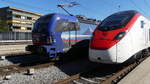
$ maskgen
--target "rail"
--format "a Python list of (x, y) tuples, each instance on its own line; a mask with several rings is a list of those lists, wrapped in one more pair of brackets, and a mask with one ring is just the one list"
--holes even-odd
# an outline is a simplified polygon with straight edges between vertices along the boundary
[[(76, 84), (82, 84), (86, 83), (91, 84), (89, 83), (94, 84), (116, 84), (124, 77), (130, 72), (144, 60), (148, 57), (145, 57), (141, 59), (137, 62), (132, 63), (132, 64), (125, 66), (125, 68), (120, 69), (120, 70), (115, 72), (115, 73), (110, 74), (112, 75), (108, 75), (104, 77), (94, 78), (94, 80), (98, 79), (99, 82), (91, 80), (91, 79), (85, 78), (84, 79), (83, 74), (87, 74), (87, 72), (82, 72), (71, 76), (63, 80), (61, 80), (53, 84), (67, 84), (72, 82)], [(89, 73), (91, 72), (95, 72), (91, 70)], [(83, 82), (78, 82), (77, 80), (81, 81)]]

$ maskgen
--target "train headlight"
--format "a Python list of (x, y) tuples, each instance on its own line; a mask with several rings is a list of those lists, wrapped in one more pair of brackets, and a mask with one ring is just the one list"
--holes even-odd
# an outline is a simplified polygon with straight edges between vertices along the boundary
[(127, 32), (121, 32), (115, 36), (114, 40), (119, 40), (123, 38), (126, 33)]

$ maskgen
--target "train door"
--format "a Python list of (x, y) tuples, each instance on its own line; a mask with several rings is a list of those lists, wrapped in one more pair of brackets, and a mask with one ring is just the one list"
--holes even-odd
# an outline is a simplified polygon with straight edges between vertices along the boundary
[(124, 61), (124, 60), (129, 58), (131, 56), (131, 52), (133, 52), (133, 43), (131, 42), (133, 42), (132, 38), (133, 40), (133, 35), (131, 33), (127, 33), (127, 34), (121, 41), (116, 44), (116, 62), (120, 62)]
[(145, 41), (147, 47), (149, 44), (150, 38), (149, 40), (150, 36), (150, 29), (148, 23), (146, 21), (145, 26), (146, 34), (145, 38), (146, 36), (146, 43)]
[(150, 27), (148, 27), (148, 45), (150, 45)]
[(78, 22), (74, 22), (66, 20), (62, 20), (58, 22), (59, 24), (57, 27), (56, 31), (58, 32), (62, 32), (61, 37), (64, 43), (64, 47), (66, 48), (70, 48), (75, 42), (76, 38), (76, 31), (80, 29), (79, 24)]
[(66, 46), (69, 48), (73, 47), (71, 46), (74, 45), (77, 41), (77, 32), (79, 29), (79, 25), (78, 28), (74, 28), (76, 27), (74, 25), (76, 24), (72, 22), (72, 24), (71, 22), (68, 26), (68, 32), (67, 30), (66, 34), (68, 37), (66, 41), (65, 42)]
[(76, 37), (75, 32), (77, 31), (66, 31), (68, 32), (63, 32), (62, 35), (64, 39), (63, 40), (65, 47), (66, 48), (70, 48), (74, 43), (75, 45)]
[(146, 39), (146, 45), (148, 45), (149, 41), (148, 43), (149, 39), (149, 30), (147, 24), (146, 25), (146, 29), (145, 27), (146, 31), (146, 37), (145, 35)]
[(144, 38), (144, 43), (146, 47), (148, 45), (149, 37), (149, 30), (148, 25), (147, 25), (145, 20), (142, 20), (141, 23), (141, 27), (144, 31), (144, 36), (143, 34)]

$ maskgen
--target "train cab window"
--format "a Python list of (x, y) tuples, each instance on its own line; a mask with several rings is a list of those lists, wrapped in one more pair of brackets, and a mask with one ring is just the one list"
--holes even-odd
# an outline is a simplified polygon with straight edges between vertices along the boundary
[(59, 32), (72, 31), (79, 30), (80, 28), (79, 23), (77, 22), (72, 22), (61, 20), (59, 20), (56, 26), (56, 30), (54, 31)]
[(122, 12), (114, 14), (110, 16), (103, 20), (99, 26), (98, 27), (99, 30), (104, 31), (109, 31), (121, 28), (125, 26), (134, 15), (136, 13), (134, 12), (128, 11), (130, 12)]
[(43, 32), (47, 32), (48, 24), (50, 23), (46, 22), (38, 22), (40, 23), (35, 23), (34, 25), (33, 32), (39, 32), (39, 33), (41, 32), (45, 33)]
[(48, 16), (44, 16), (38, 19), (34, 24), (33, 31), (31, 32), (40, 32), (38, 33), (42, 32), (45, 33), (49, 31), (47, 31), (48, 29), (49, 23), (52, 16), (53, 15), (46, 15)]

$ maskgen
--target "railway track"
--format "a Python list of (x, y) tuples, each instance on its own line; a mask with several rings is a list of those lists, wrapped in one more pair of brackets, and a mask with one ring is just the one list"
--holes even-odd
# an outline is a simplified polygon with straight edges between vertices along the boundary
[(45, 68), (51, 66), (55, 64), (56, 63), (52, 62), (42, 59), (42, 61), (40, 58), (39, 60), (35, 60), (30, 62), (25, 62), (21, 64), (13, 64), (6, 66), (4, 66), (0, 67), (0, 76), (4, 76), (19, 72), (23, 72), (28, 70), (31, 69), (36, 69)]
[(9, 65), (3, 66), (1, 66), (0, 69), (0, 76), (6, 76), (14, 73), (28, 71), (26, 70), (32, 69), (36, 69), (45, 68), (51, 66), (60, 66), (66, 63), (69, 63), (70, 62), (69, 59), (72, 60), (71, 58), (67, 59), (64, 59), (66, 58), (59, 60), (61, 61), (53, 61), (47, 60), (47, 58), (42, 57), (44, 56), (35, 56), (35, 54), (29, 53), (24, 53), (26, 54), (20, 53), (22, 54), (17, 53), (19, 54), (13, 54), (6, 56), (6, 60), (12, 61), (14, 63)]
[[(119, 81), (126, 75), (131, 71), (139, 64), (141, 63), (139, 62), (141, 62), (146, 58), (142, 58), (144, 59), (141, 59), (137, 62), (129, 65), (127, 66), (117, 65), (117, 69), (116, 66), (112, 65), (113, 66), (109, 65), (108, 66), (106, 65), (102, 65), (101, 67), (90, 69), (89, 71), (83, 72), (73, 75), (66, 79), (62, 80), (59, 81), (54, 84), (115, 84)], [(37, 69), (51, 66), (55, 64), (54, 62), (50, 62), (43, 60), (35, 60), (31, 62), (26, 62), (25, 64), (25, 62), (22, 64), (14, 64), (6, 66), (0, 67), (0, 76), (4, 76), (18, 72), (21, 72), (26, 71), (31, 68)], [(31, 53), (25, 53), (28, 55)], [(102, 74), (98, 75), (96, 75), (100, 73), (102, 73)], [(11, 56), (10, 54), (10, 57), (13, 56), (12, 54)], [(16, 55), (13, 55), (15, 56), (16, 58)], [(108, 74), (106, 74), (106, 73), (110, 73)], [(104, 75), (103, 73), (105, 73)], [(102, 72), (99, 72), (100, 71)]]
[(130, 72), (137, 66), (145, 59), (146, 59), (146, 57), (139, 60), (140, 61), (127, 65), (112, 65), (112, 66), (110, 65), (106, 66), (108, 65), (104, 65), (101, 67), (94, 68), (89, 71), (82, 72), (71, 76), (66, 79), (58, 81), (59, 82), (53, 83), (56, 84), (116, 84), (124, 77)]

